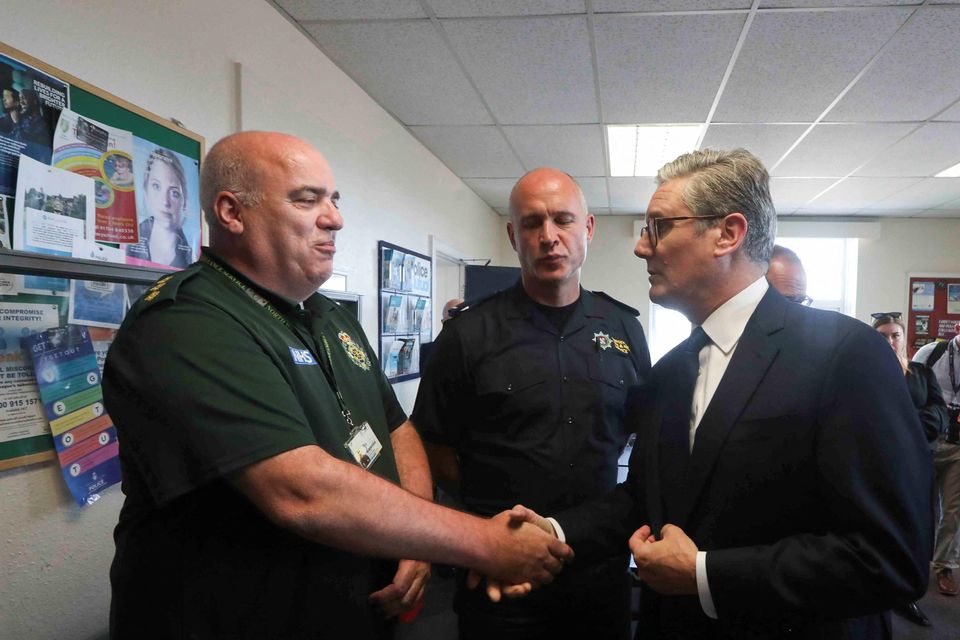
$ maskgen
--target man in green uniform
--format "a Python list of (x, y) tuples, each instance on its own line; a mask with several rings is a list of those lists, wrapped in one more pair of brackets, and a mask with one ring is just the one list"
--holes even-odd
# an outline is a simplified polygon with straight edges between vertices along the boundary
[[(333, 175), (323, 155), (303, 141), (280, 133), (249, 132), (226, 137), (210, 150), (203, 167), (201, 194), (211, 238), (199, 261), (179, 273), (161, 278), (131, 309), (109, 353), (104, 376), (105, 403), (117, 426), (126, 499), (115, 534), (117, 549), (112, 568), (111, 638), (382, 637), (390, 634), (386, 617), (412, 606), (421, 598), (431, 561), (470, 566), (499, 577), (547, 583), (571, 555), (569, 548), (504, 514), (485, 521), (428, 503), (431, 481), (422, 444), (386, 382), (357, 321), (315, 291), (330, 275), (341, 218)], [(382, 557), (409, 558), (388, 565)]]

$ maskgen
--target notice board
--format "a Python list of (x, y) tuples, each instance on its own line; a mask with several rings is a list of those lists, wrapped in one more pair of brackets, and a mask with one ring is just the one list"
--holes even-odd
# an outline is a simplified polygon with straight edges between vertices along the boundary
[(955, 335), (954, 327), (960, 320), (960, 274), (947, 275), (943, 274), (928, 275), (914, 274), (909, 276), (909, 308), (907, 324), (908, 354), (911, 358), (919, 348), (931, 342), (949, 339)]

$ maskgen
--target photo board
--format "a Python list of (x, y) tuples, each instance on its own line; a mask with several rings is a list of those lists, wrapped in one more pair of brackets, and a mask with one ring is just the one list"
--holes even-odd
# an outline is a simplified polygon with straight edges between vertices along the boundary
[(432, 262), (430, 257), (380, 240), (378, 246), (379, 278), (379, 356), (382, 368), (389, 381), (396, 382), (417, 378), (420, 374), (420, 345), (431, 340), (431, 306)]
[[(114, 263), (119, 270), (156, 270), (158, 275), (193, 262), (203, 241), (199, 197), (199, 168), (205, 145), (203, 137), (0, 41), (0, 91), (4, 100), (0, 119), (0, 252), (10, 251), (10, 264), (29, 260), (30, 254)], [(85, 478), (88, 462), (117, 447), (112, 426), (96, 394), (104, 354), (130, 302), (146, 287), (83, 279), (65, 267), (63, 272), (0, 274), (0, 470), (59, 457), (68, 481)], [(51, 386), (60, 374), (39, 357), (72, 339), (89, 351), (83, 365), (94, 364), (82, 377), (92, 386), (82, 397), (65, 395), (66, 386)], [(148, 184), (175, 205), (160, 208), (148, 200)], [(100, 449), (81, 458), (77, 444)], [(43, 367), (48, 379), (37, 381), (36, 367)], [(38, 342), (41, 333), (53, 338), (52, 346)], [(90, 413), (90, 421), (81, 422), (75, 410)], [(169, 253), (161, 242), (149, 243), (170, 236)]]
[(911, 274), (909, 278), (908, 302), (909, 308), (906, 323), (908, 357), (912, 357), (920, 347), (931, 342), (950, 339), (955, 335), (954, 328), (960, 320), (960, 274), (935, 274), (931, 275)]

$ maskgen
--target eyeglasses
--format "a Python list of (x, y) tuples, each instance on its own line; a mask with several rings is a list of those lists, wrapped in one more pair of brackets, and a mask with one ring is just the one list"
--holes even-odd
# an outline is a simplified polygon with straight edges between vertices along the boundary
[(658, 223), (664, 222), (668, 222), (672, 223), (687, 220), (704, 220), (724, 218), (730, 214), (718, 214), (716, 215), (694, 216), (684, 216), (664, 218), (656, 218), (648, 219), (648, 224), (641, 229), (640, 237), (649, 236), (649, 241), (652, 247), (656, 247), (658, 243), (660, 235)]
[(804, 294), (802, 295), (785, 295), (784, 298), (789, 301), (795, 303), (800, 304), (804, 306), (808, 306), (812, 305), (813, 299), (809, 296)]
[(876, 320), (886, 317), (897, 319), (901, 317), (902, 313), (898, 311), (892, 312), (884, 312), (872, 313), (871, 317)]

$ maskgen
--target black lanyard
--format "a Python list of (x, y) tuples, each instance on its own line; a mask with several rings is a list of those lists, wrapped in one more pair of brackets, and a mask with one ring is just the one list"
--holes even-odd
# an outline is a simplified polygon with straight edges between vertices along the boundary
[(220, 264), (204, 255), (200, 255), (200, 261), (216, 270), (240, 288), (245, 293), (259, 306), (265, 310), (276, 320), (290, 330), (311, 354), (317, 362), (337, 400), (341, 413), (351, 430), (355, 428), (351, 414), (345, 403), (336, 381), (332, 364), (332, 355), (327, 338), (321, 332), (320, 336), (324, 349), (324, 358), (312, 347), (313, 340), (305, 336), (300, 332), (300, 328), (293, 324), (263, 296), (252, 289), (233, 274), (223, 268)]

